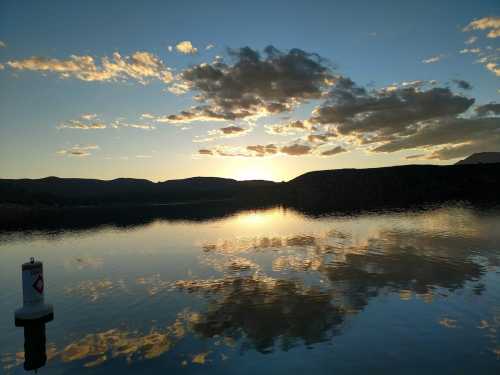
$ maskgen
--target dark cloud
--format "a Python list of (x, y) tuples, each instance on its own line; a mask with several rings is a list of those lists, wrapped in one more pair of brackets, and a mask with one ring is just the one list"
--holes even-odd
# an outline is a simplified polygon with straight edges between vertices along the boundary
[[(500, 119), (494, 116), (500, 114), (500, 105), (492, 103), (475, 108), (477, 116), (471, 116), (466, 113), (475, 100), (453, 92), (450, 88), (425, 85), (394, 85), (387, 89), (369, 91), (357, 85), (348, 78), (342, 78), (337, 80), (325, 103), (313, 112), (311, 122), (318, 124), (332, 124), (338, 132), (340, 138), (349, 139), (366, 146), (375, 152), (393, 152), (409, 149), (421, 149), (432, 152), (430, 158), (446, 160), (465, 156), (475, 152), (500, 150)], [(454, 81), (463, 88), (469, 87), (467, 81)], [(309, 136), (309, 141), (313, 141), (314, 136)]]
[(213, 154), (212, 150), (206, 149), (202, 149), (198, 150), (198, 153), (202, 155), (213, 155)]
[(435, 146), (444, 146), (432, 154), (433, 158), (445, 160), (464, 156), (475, 152), (492, 151), (498, 151), (500, 148), (500, 119), (496, 118), (466, 118), (448, 117), (427, 123), (416, 132), (408, 136), (396, 139), (375, 148), (374, 151), (385, 152), (392, 152), (406, 149), (419, 148), (423, 148)]
[(248, 146), (245, 148), (249, 151), (256, 153), (256, 156), (275, 155), (278, 151), (278, 146), (277, 146), (273, 144), (270, 144), (266, 145), (254, 145)]
[(456, 115), (465, 111), (474, 103), (474, 99), (470, 99), (460, 95), (455, 94), (448, 88), (435, 87), (424, 91), (414, 87), (403, 87), (388, 91), (381, 90), (369, 92), (357, 86), (349, 78), (337, 82), (331, 91), (328, 99), (325, 104), (314, 111), (312, 120), (322, 124), (338, 124), (337, 129), (341, 134), (352, 134), (375, 133), (379, 142), (383, 136), (403, 135), (415, 131), (416, 123), (441, 117)]
[(414, 159), (421, 158), (425, 156), (425, 154), (416, 154), (414, 155), (410, 155), (405, 157), (405, 159), (409, 160)]
[(466, 90), (470, 90), (473, 88), (471, 84), (468, 82), (464, 80), (454, 79), (453, 82), (461, 89)]
[(338, 136), (337, 132), (333, 129), (327, 129), (327, 131), (323, 133), (315, 134), (309, 134), (307, 137), (307, 141), (311, 143), (325, 143), (329, 141), (338, 137)]
[(322, 156), (330, 156), (338, 154), (347, 151), (346, 149), (340, 146), (336, 146), (328, 150), (326, 150), (322, 152), (321, 153)]
[(305, 52), (299, 49), (293, 49), (287, 52), (281, 51), (270, 45), (264, 49), (263, 57), (259, 52), (248, 47), (237, 49), (230, 49), (229, 54), (233, 60), (233, 64), (227, 64), (219, 59), (209, 64), (204, 63), (185, 70), (181, 74), (182, 85), (198, 93), (196, 99), (203, 104), (177, 115), (173, 115), (168, 118), (174, 121), (193, 121), (206, 117), (220, 119), (233, 120), (263, 114), (275, 114), (291, 110), (296, 104), (311, 99), (319, 99), (333, 78), (330, 67), (326, 63), (319, 55)]
[(281, 147), (280, 152), (289, 155), (293, 156), (297, 156), (306, 155), (311, 153), (313, 149), (312, 147), (308, 145), (297, 144), (293, 144), (289, 146), (285, 146)]
[(495, 115), (500, 115), (500, 104), (492, 102), (492, 103), (487, 104), (480, 106), (478, 106), (475, 110), (478, 116)]
[(228, 126), (219, 129), (223, 134), (228, 135), (233, 134), (237, 134), (243, 132), (245, 132), (247, 129), (237, 126)]
[(295, 120), (297, 121), (291, 121), (287, 123), (283, 124), (275, 124), (266, 126), (268, 134), (288, 135), (306, 131), (314, 131), (318, 129), (308, 121)]

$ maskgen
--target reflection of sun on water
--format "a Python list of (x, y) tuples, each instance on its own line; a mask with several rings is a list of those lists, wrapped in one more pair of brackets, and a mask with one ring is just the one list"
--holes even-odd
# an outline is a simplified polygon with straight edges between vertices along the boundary
[(260, 225), (267, 224), (276, 220), (283, 215), (282, 208), (273, 208), (272, 209), (247, 212), (243, 212), (236, 217), (237, 223), (245, 225)]

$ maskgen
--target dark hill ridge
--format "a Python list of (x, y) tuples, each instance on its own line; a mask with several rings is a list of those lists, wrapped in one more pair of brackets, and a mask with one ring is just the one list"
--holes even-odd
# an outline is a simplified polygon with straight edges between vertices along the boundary
[(430, 165), (413, 165), (366, 169), (327, 170), (307, 173), (287, 182), (288, 200), (296, 207), (307, 210), (358, 209), (366, 209), (384, 207), (402, 207), (410, 205), (426, 203), (437, 203), (452, 200), (463, 200), (473, 202), (500, 202), (500, 164), (478, 164), (471, 165), (434, 166)]
[(456, 163), (457, 165), (472, 164), (496, 163), (500, 163), (500, 152), (484, 152), (480, 153), (477, 153), (473, 154), (466, 158)]
[[(46, 205), (67, 206), (90, 205), (129, 204), (142, 204), (167, 203), (189, 201), (230, 199), (246, 196), (256, 200), (270, 188), (274, 187), (275, 183), (267, 181), (238, 181), (230, 179), (211, 177), (195, 177), (186, 179), (172, 180), (157, 183), (142, 179), (119, 178), (110, 181), (94, 179), (48, 177), (40, 179), (0, 179), (0, 203), (9, 203), (25, 205)], [(253, 195), (250, 190), (256, 190)]]
[(365, 209), (384, 207), (399, 207), (416, 204), (444, 202), (450, 200), (464, 200), (474, 202), (496, 202), (500, 200), (500, 163), (491, 164), (457, 165), (447, 166), (415, 165), (365, 169), (348, 169), (319, 171), (306, 173), (286, 183), (278, 183), (267, 181), (238, 181), (230, 179), (207, 177), (196, 177), (155, 183), (147, 180), (122, 178), (108, 181), (89, 179), (46, 177), (42, 179), (0, 179), (0, 204), (9, 205), (68, 207), (86, 205), (108, 206), (113, 205), (143, 205), (224, 200), (231, 200), (233, 205), (282, 204), (306, 210)]

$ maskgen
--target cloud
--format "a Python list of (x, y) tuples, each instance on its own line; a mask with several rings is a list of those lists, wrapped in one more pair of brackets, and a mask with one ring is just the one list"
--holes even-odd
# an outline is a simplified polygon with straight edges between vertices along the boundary
[(180, 114), (169, 116), (170, 121), (182, 122), (213, 120), (231, 120), (277, 114), (291, 110), (298, 104), (311, 99), (320, 99), (334, 78), (329, 67), (320, 56), (297, 49), (293, 49), (287, 52), (283, 52), (269, 45), (264, 51), (263, 57), (259, 52), (248, 47), (228, 50), (233, 64), (226, 64), (221, 59), (217, 59), (211, 63), (204, 63), (185, 70), (180, 74), (180, 83), (197, 94), (196, 99), (201, 104), (184, 111)]
[(280, 152), (288, 155), (297, 156), (309, 154), (312, 150), (312, 147), (308, 145), (294, 144), (293, 144), (289, 146), (283, 146), (280, 150)]
[(328, 130), (327, 132), (323, 133), (315, 133), (307, 135), (306, 140), (311, 143), (325, 143), (329, 141), (338, 137), (338, 133), (334, 130)]
[(198, 153), (202, 155), (213, 155), (213, 154), (212, 150), (208, 149), (202, 149), (198, 150)]
[(97, 118), (97, 114), (91, 113), (86, 113), (81, 115), (78, 119), (66, 121), (57, 126), (57, 129), (69, 129), (90, 130), (95, 130), (106, 129), (108, 126)]
[(223, 127), (219, 129), (208, 131), (208, 136), (204, 138), (196, 137), (192, 142), (206, 142), (221, 138), (225, 138), (238, 137), (246, 134), (251, 131), (251, 128), (244, 128), (239, 126), (231, 125), (232, 126)]
[(437, 159), (446, 160), (468, 155), (475, 152), (490, 151), (497, 151), (500, 147), (500, 119), (491, 117), (477, 118), (469, 118), (447, 117), (426, 123), (413, 134), (395, 139), (376, 148), (372, 151), (381, 152), (393, 152), (406, 149), (423, 148), (428, 148), (436, 146), (442, 146), (433, 152), (432, 157)]
[(418, 159), (426, 156), (426, 154), (413, 154), (415, 155), (410, 155), (405, 157), (405, 159), (409, 160), (414, 159)]
[(208, 107), (198, 106), (200, 107), (195, 107), (188, 110), (181, 111), (179, 114), (163, 116), (156, 117), (155, 121), (162, 123), (180, 124), (197, 121), (205, 122), (212, 121), (217, 121), (236, 120), (242, 117), (244, 113), (242, 115), (234, 114), (233, 113), (231, 117), (216, 113)]
[(266, 131), (268, 134), (281, 135), (292, 135), (298, 132), (303, 132), (307, 131), (316, 130), (315, 126), (308, 121), (295, 120), (297, 121), (291, 121), (285, 124), (274, 124), (266, 126)]
[(456, 79), (455, 78), (452, 82), (456, 84), (460, 89), (465, 90), (470, 90), (473, 88), (471, 84), (468, 82), (464, 80)]
[(167, 90), (175, 95), (181, 95), (185, 94), (189, 91), (190, 87), (186, 84), (181, 82), (176, 82), (169, 86)]
[(25, 59), (8, 61), (7, 65), (16, 70), (26, 70), (44, 72), (51, 72), (57, 74), (62, 78), (74, 78), (86, 81), (113, 81), (133, 79), (142, 84), (146, 84), (152, 79), (156, 79), (166, 83), (172, 82), (173, 76), (169, 69), (165, 66), (161, 60), (151, 53), (138, 51), (129, 56), (122, 57), (117, 51), (113, 54), (112, 58), (103, 57), (99, 66), (92, 56), (82, 56), (72, 55), (67, 59), (61, 59), (41, 57), (33, 57)]
[(485, 65), (488, 70), (492, 72), (497, 76), (500, 76), (500, 65), (499, 65), (496, 63), (490, 62)]
[(65, 129), (63, 128), (70, 129), (91, 130), (106, 129), (107, 125), (101, 122), (94, 122), (86, 124), (77, 120), (71, 120), (58, 126), (58, 129)]
[(491, 115), (500, 115), (500, 103), (496, 103), (492, 102), (491, 103), (480, 106), (478, 106), (475, 110), (478, 116), (482, 116), (480, 117)]
[(460, 54), (466, 54), (468, 53), (473, 54), (477, 54), (481, 52), (481, 49), (479, 48), (465, 48), (459, 51)]
[(289, 144), (274, 144), (274, 143), (232, 147), (223, 145), (219, 145), (212, 148), (205, 148), (198, 150), (198, 154), (202, 155), (211, 156), (236, 157), (262, 157), (280, 155), (297, 157), (306, 155), (331, 156), (345, 151), (347, 150), (340, 146), (331, 147), (330, 149), (320, 149), (321, 144), (307, 143), (301, 140), (297, 140)]
[(72, 147), (67, 149), (61, 149), (57, 151), (58, 154), (70, 156), (83, 157), (89, 156), (91, 155), (90, 150), (98, 150), (100, 146), (94, 145), (76, 145)]
[(90, 113), (81, 115), (78, 119), (74, 120), (70, 120), (63, 122), (56, 127), (59, 129), (68, 129), (91, 130), (99, 130), (109, 128), (117, 129), (120, 128), (131, 128), (147, 130), (153, 130), (157, 128), (153, 125), (141, 123), (130, 123), (124, 122), (124, 118), (118, 118), (114, 120), (108, 125), (102, 121), (98, 119), (96, 114)]
[(178, 52), (184, 54), (196, 54), (198, 51), (198, 49), (194, 47), (190, 41), (180, 41), (175, 47)]
[(81, 118), (85, 120), (91, 120), (96, 118), (97, 116), (97, 114), (93, 113), (89, 113), (81, 115)]
[(403, 135), (414, 130), (418, 122), (444, 116), (449, 116), (459, 114), (465, 111), (474, 103), (474, 99), (455, 94), (448, 88), (438, 87), (427, 88), (417, 87), (402, 87), (388, 92), (384, 90), (375, 90), (368, 92), (364, 88), (357, 86), (351, 79), (346, 78), (337, 82), (332, 89), (325, 103), (314, 110), (311, 120), (313, 123), (326, 124), (335, 124), (338, 132), (345, 135), (350, 134), (359, 135), (365, 133), (371, 133), (372, 137), (376, 136), (379, 141), (385, 137), (389, 138), (399, 134)]
[(464, 43), (469, 45), (475, 43), (478, 39), (478, 37), (476, 36), (472, 36), (468, 38)]
[(441, 54), (439, 55), (432, 56), (430, 57), (422, 60), (422, 63), (428, 64), (432, 63), (436, 63), (443, 59), (444, 57), (445, 56)]
[[(495, 102), (475, 108), (476, 115), (467, 114), (475, 100), (453, 92), (450, 88), (421, 85), (414, 87), (405, 87), (396, 84), (393, 90), (380, 89), (368, 91), (358, 86), (348, 78), (343, 78), (334, 85), (324, 104), (314, 110), (310, 121), (320, 125), (329, 124), (338, 134), (338, 140), (360, 146), (372, 152), (395, 152), (410, 149), (431, 152), (429, 157), (444, 160), (461, 157), (474, 152), (500, 150), (500, 118), (496, 117), (499, 113), (500, 109)], [(461, 80), (453, 80), (460, 88), (469, 89), (470, 83)]]
[(147, 159), (152, 158), (152, 155), (136, 155), (135, 157), (139, 159)]
[(209, 50), (215, 47), (215, 45), (210, 43), (211, 44), (209, 44), (204, 48), (207, 50)]
[(463, 30), (465, 32), (476, 30), (490, 30), (487, 34), (487, 38), (495, 38), (500, 37), (500, 17), (491, 16), (475, 20), (468, 24)]
[(223, 145), (219, 145), (212, 148), (206, 148), (198, 150), (198, 154), (208, 156), (235, 157), (261, 157), (275, 155), (278, 153), (279, 149), (277, 145), (273, 144), (269, 144), (265, 145), (251, 145), (244, 147), (232, 147)]
[(338, 154), (347, 151), (346, 149), (340, 146), (337, 146), (332, 148), (321, 152), (321, 155), (324, 156), (330, 156)]
[(247, 131), (247, 129), (237, 126), (229, 126), (219, 129), (219, 130), (222, 134), (227, 135), (238, 134)]
[(6, 48), (7, 46), (8, 45), (4, 42), (0, 40), (0, 48)]
[(269, 144), (267, 145), (254, 145), (248, 146), (247, 145), (246, 150), (250, 151), (256, 154), (255, 156), (259, 156), (272, 155), (276, 154), (278, 151), (278, 146), (277, 146), (273, 144)]
[(5, 65), (0, 63), (0, 70), (4, 70), (5, 69)]
[(128, 128), (138, 129), (145, 130), (155, 130), (156, 128), (155, 126), (148, 124), (127, 123), (120, 122), (122, 123), (116, 123), (117, 127)]

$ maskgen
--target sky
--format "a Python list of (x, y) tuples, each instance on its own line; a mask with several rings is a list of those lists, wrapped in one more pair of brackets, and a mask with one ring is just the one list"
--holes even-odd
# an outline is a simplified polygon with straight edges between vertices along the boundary
[(288, 180), (308, 171), (344, 168), (365, 168), (407, 164), (451, 164), (477, 151), (500, 151), (500, 53), (500, 4), (498, 0), (456, 1), (216, 1), (14, 1), (0, 1), (0, 178), (37, 178), (49, 176), (112, 179), (120, 177), (144, 178), (157, 181), (195, 176), (214, 176), (240, 179)]

